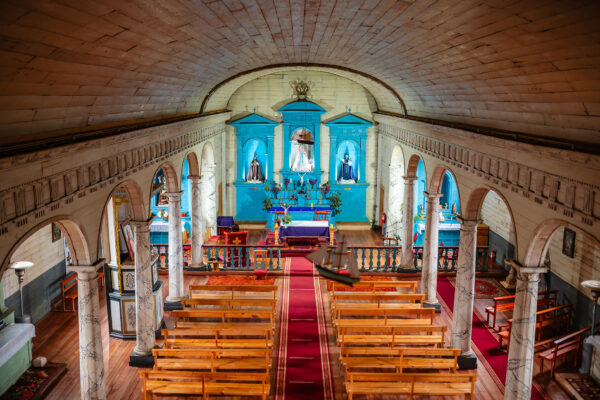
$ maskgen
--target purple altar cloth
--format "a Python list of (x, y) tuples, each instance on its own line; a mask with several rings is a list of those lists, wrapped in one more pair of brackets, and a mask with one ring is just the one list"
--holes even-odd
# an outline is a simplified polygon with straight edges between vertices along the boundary
[(326, 221), (299, 221), (295, 224), (293, 223), (289, 225), (283, 225), (280, 227), (279, 234), (280, 238), (291, 237), (329, 237), (329, 228)]
[(217, 226), (220, 227), (225, 227), (232, 228), (234, 225), (234, 218), (231, 216), (217, 216)]

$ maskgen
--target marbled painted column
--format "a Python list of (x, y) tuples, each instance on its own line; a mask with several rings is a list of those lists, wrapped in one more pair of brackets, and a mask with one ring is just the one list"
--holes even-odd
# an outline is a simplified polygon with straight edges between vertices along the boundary
[(547, 272), (547, 268), (537, 267), (524, 267), (512, 260), (511, 265), (517, 271), (517, 279), (515, 303), (510, 340), (504, 400), (529, 400), (531, 396), (532, 378), (534, 358), (534, 348), (538, 290), (538, 285), (540, 278), (540, 274)]
[(166, 302), (178, 302), (184, 297), (183, 280), (183, 256), (182, 233), (180, 204), (182, 192), (176, 192), (174, 193), (165, 193), (168, 200), (168, 239), (169, 285), (169, 293)]
[(201, 180), (200, 176), (189, 175), (188, 177), (191, 189), (191, 255), (192, 263), (189, 267), (196, 268), (200, 268), (204, 266), (203, 259), (203, 247), (202, 249), (203, 239), (202, 212), (201, 204)]
[(437, 312), (441, 311), (439, 303), (436, 296), (437, 282), (437, 272), (439, 247), (438, 238), (439, 208), (438, 210), (439, 200), (443, 194), (439, 193), (433, 193), (425, 192), (427, 199), (426, 219), (425, 236), (423, 254), (422, 285), (422, 291), (426, 296), (424, 303), (424, 307), (435, 307)]
[(145, 221), (130, 221), (134, 229), (135, 239), (135, 288), (136, 310), (136, 345), (133, 351), (134, 355), (143, 356), (151, 355), (152, 349), (155, 345), (154, 318), (154, 305), (152, 285), (152, 258), (150, 242), (150, 225), (152, 219)]
[(100, 320), (100, 314), (97, 275), (97, 269), (104, 264), (103, 258), (94, 265), (82, 266), (76, 266), (72, 265), (67, 267), (68, 271), (76, 272), (78, 281), (78, 304), (79, 336), (80, 378), (81, 394), (81, 400), (97, 400), (106, 399), (104, 364)]
[(461, 305), (454, 308), (452, 324), (452, 334), (451, 339), (452, 347), (461, 349), (461, 355), (459, 358), (459, 366), (464, 369), (474, 369), (477, 365), (477, 358), (471, 348), (472, 322), (475, 284), (476, 258), (476, 242), (477, 226), (480, 220), (467, 220), (457, 217), (457, 220), (461, 223), (459, 249), (458, 254), (454, 302), (455, 305)]
[(211, 227), (211, 234), (216, 236), (217, 230), (217, 214), (216, 191), (216, 187), (215, 174), (216, 164), (202, 165), (202, 176), (201, 180), (202, 190), (201, 189), (203, 203), (204, 219), (206, 221), (206, 225)]
[(416, 176), (404, 176), (404, 204), (403, 215), (402, 238), (401, 247), (402, 245), (402, 268), (413, 269), (413, 249), (414, 215), (414, 181), (416, 180)]
[(386, 236), (396, 238), (401, 235), (402, 215), (400, 198), (396, 196), (399, 192), (399, 188), (402, 183), (400, 178), (403, 169), (399, 166), (389, 165), (389, 192), (392, 196), (388, 196), (389, 202), (387, 209), (388, 210), (387, 223)]

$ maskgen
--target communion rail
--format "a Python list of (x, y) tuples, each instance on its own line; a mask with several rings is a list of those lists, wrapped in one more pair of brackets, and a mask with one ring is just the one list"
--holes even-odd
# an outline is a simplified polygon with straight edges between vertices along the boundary
[[(258, 250), (264, 254), (264, 266), (268, 270), (277, 271), (283, 268), (282, 260), (290, 250), (281, 246), (271, 245), (240, 245), (204, 244), (205, 261), (215, 269), (241, 271), (254, 269), (254, 262)], [(367, 272), (401, 272), (408, 273), (421, 271), (423, 260), (423, 247), (414, 247), (413, 268), (403, 268), (401, 261), (402, 250), (401, 246), (349, 246), (348, 250), (356, 259), (360, 271)], [(438, 251), (438, 270), (442, 272), (451, 272), (456, 271), (458, 256), (458, 246), (439, 246)], [(491, 262), (488, 257), (488, 247), (477, 247), (476, 256), (476, 270), (480, 272), (486, 271)]]

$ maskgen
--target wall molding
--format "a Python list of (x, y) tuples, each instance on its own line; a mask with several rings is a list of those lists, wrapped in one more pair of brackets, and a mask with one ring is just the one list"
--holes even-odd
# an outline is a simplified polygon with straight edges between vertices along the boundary
[(459, 168), (489, 182), (489, 184), (512, 192), (538, 205), (545, 206), (556, 213), (561, 217), (575, 219), (588, 226), (598, 226), (600, 211), (600, 181), (596, 184), (592, 184), (567, 176), (556, 174), (489, 154), (418, 132), (395, 124), (388, 117), (379, 119), (378, 132), (420, 153), (436, 158), (450, 166)]

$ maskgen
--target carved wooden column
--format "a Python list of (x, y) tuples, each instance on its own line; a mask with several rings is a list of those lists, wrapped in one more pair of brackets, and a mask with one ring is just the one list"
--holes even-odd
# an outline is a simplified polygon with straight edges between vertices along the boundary
[(100, 321), (100, 315), (97, 273), (97, 269), (104, 264), (104, 258), (93, 265), (67, 266), (68, 270), (77, 273), (79, 337), (80, 381), (82, 400), (99, 400), (106, 399), (104, 363)]
[(547, 272), (547, 268), (539, 267), (523, 267), (518, 262), (510, 262), (517, 272), (517, 279), (515, 303), (510, 339), (504, 400), (529, 400), (531, 396), (532, 378), (534, 358), (534, 350), (537, 304), (539, 275)]
[(438, 234), (438, 226), (439, 220), (438, 211), (439, 200), (443, 194), (439, 193), (433, 193), (425, 192), (427, 199), (426, 220), (425, 237), (423, 253), (422, 286), (422, 291), (426, 296), (424, 303), (424, 307), (436, 308), (436, 312), (441, 312), (441, 307), (436, 297), (437, 281), (438, 255), (439, 251)]
[(404, 176), (404, 205), (403, 216), (402, 239), (401, 246), (402, 244), (402, 268), (411, 269), (413, 268), (413, 243), (414, 221), (414, 182), (417, 177), (415, 176)]
[(203, 232), (202, 217), (201, 186), (201, 177), (190, 175), (188, 178), (190, 182), (191, 192), (191, 257), (192, 261), (191, 268), (201, 268), (205, 267), (203, 260)]
[(152, 255), (150, 241), (150, 226), (152, 219), (145, 221), (130, 221), (134, 229), (135, 239), (135, 289), (136, 311), (136, 345), (130, 357), (129, 366), (154, 366), (154, 361), (152, 354), (152, 350), (156, 344), (154, 326), (154, 321), (155, 315), (152, 283)]
[(454, 306), (452, 325), (452, 347), (461, 349), (461, 354), (458, 361), (460, 369), (475, 369), (477, 366), (477, 358), (471, 348), (472, 322), (474, 299), (475, 283), (476, 261), (476, 249), (477, 227), (479, 220), (467, 220), (457, 217), (457, 219), (461, 224), (454, 300), (455, 308)]
[(181, 216), (180, 206), (182, 191), (171, 193), (165, 193), (168, 200), (168, 237), (169, 287), (169, 292), (165, 304), (165, 310), (179, 309), (181, 306), (180, 300), (184, 297), (183, 278), (183, 248), (182, 239)]

